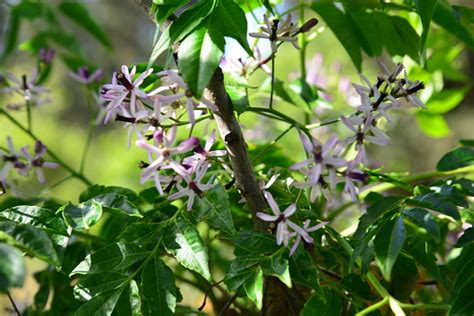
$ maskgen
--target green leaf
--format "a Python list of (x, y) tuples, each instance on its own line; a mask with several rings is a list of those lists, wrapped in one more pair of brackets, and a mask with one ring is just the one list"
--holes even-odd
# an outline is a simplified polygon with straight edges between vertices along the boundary
[(161, 24), (170, 16), (180, 7), (187, 3), (187, 0), (176, 0), (168, 2), (164, 1), (165, 2), (161, 1), (154, 0), (153, 2), (159, 6), (157, 6), (156, 15), (156, 23)]
[(408, 253), (433, 277), (437, 280), (441, 282), (442, 278), (438, 265), (436, 263), (437, 259), (431, 246), (421, 238), (417, 234), (410, 236), (407, 240), (405, 248)]
[(444, 155), (437, 164), (436, 169), (439, 171), (448, 171), (472, 165), (474, 162), (474, 147), (461, 147), (453, 150)]
[(291, 288), (292, 284), (289, 269), (289, 264), (288, 259), (283, 258), (283, 254), (284, 253), (280, 252), (276, 255), (272, 255), (261, 263), (261, 267), (265, 275), (271, 275), (275, 276), (289, 288)]
[(172, 222), (165, 232), (163, 241), (165, 246), (166, 251), (175, 257), (179, 263), (185, 267), (198, 273), (206, 279), (206, 280), (211, 281), (211, 276), (208, 263), (208, 252), (195, 226), (186, 219), (179, 217)]
[(240, 256), (234, 259), (231, 263), (225, 275), (225, 283), (229, 291), (235, 291), (238, 289), (248, 281), (253, 280), (255, 271), (260, 269), (260, 264), (265, 258), (261, 256), (257, 255), (250, 255), (248, 256)]
[(299, 251), (297, 250), (289, 260), (289, 264), (290, 274), (293, 280), (308, 287), (313, 289), (317, 289), (320, 285), (318, 279), (318, 273), (311, 257), (307, 251)]
[(116, 306), (115, 312), (117, 313), (117, 316), (143, 316), (142, 309), (142, 304), (138, 286), (136, 280), (131, 280), (129, 286), (125, 288)]
[(369, 13), (362, 9), (363, 10), (348, 10), (347, 14), (350, 20), (354, 27), (354, 30), (364, 51), (370, 56), (380, 56), (382, 52), (383, 43), (381, 34), (379, 29), (376, 24), (373, 13)]
[(279, 247), (276, 245), (274, 236), (268, 233), (252, 231), (243, 231), (238, 234), (233, 240), (235, 247), (234, 253), (236, 256), (240, 256), (252, 254), (257, 254), (272, 253), (278, 250)]
[(47, 262), (55, 266), (59, 266), (59, 259), (52, 242), (48, 235), (42, 230), (33, 226), (23, 224), (19, 224), (9, 221), (0, 222), (0, 240), (6, 240), (6, 242), (19, 248), (25, 251), (31, 255)]
[(123, 232), (119, 235), (118, 239), (122, 241), (134, 244), (140, 246), (144, 246), (150, 243), (156, 244), (158, 242), (161, 235), (163, 231), (163, 226), (159, 224), (152, 223), (136, 222), (138, 223), (133, 223), (127, 226)]
[(303, 309), (300, 314), (302, 316), (312, 316), (316, 315), (321, 316), (328, 316), (341, 315), (342, 311), (342, 305), (341, 298), (339, 294), (333, 290), (326, 288), (322, 287), (315, 292), (308, 300), (305, 304)]
[(400, 37), (403, 41), (403, 49), (404, 49), (403, 53), (409, 56), (418, 63), (420, 59), (420, 55), (419, 51), (420, 47), (420, 38), (419, 36), (407, 20), (403, 18), (396, 16), (391, 16), (392, 22)]
[(252, 273), (243, 286), (245, 292), (248, 297), (256, 306), (259, 310), (262, 308), (263, 292), (263, 273), (261, 269), (252, 269)]
[(83, 274), (103, 273), (104, 272), (120, 271), (145, 258), (149, 253), (149, 251), (143, 249), (133, 244), (118, 242), (106, 246), (89, 255), (73, 269), (70, 275)]
[(101, 273), (93, 274), (88, 275), (77, 284), (74, 287), (74, 294), (76, 298), (83, 301), (87, 301), (101, 294), (118, 288), (125, 282), (129, 279), (129, 277), (119, 273), (106, 271)]
[(433, 16), (433, 21), (463, 41), (472, 48), (474, 48), (474, 37), (471, 31), (463, 26), (459, 20), (457, 13), (453, 9), (449, 2), (445, 0), (438, 0)]
[(218, 29), (201, 26), (184, 39), (180, 46), (178, 57), (179, 63), (178, 68), (194, 95), (199, 98), (212, 77), (219, 64), (224, 52), (225, 41), (223, 36)]
[(432, 214), (424, 209), (420, 208), (409, 208), (404, 210), (403, 209), (403, 214), (407, 216), (411, 221), (424, 228), (431, 236), (435, 242), (439, 242), (441, 234), (440, 233), (440, 229)]
[(457, 107), (461, 103), (464, 98), (466, 94), (470, 89), (468, 86), (463, 88), (449, 89), (445, 89), (435, 94), (430, 98), (426, 104), (429, 113), (434, 114), (443, 114), (448, 112)]
[(74, 229), (81, 230), (89, 230), (91, 226), (95, 225), (98, 222), (102, 215), (102, 209), (101, 205), (93, 201), (89, 202), (85, 202), (78, 205), (74, 205), (70, 204), (64, 206), (59, 209), (58, 212), (62, 212), (65, 222)]
[(195, 29), (201, 22), (205, 18), (213, 11), (214, 1), (201, 1), (196, 3), (181, 14), (179, 16), (169, 27), (164, 30), (154, 47), (148, 63), (148, 67), (151, 67), (158, 57), (173, 44), (180, 41)]
[(58, 7), (61, 12), (66, 16), (88, 32), (100, 42), (108, 48), (112, 48), (111, 44), (106, 33), (102, 29), (93, 19), (90, 15), (86, 7), (82, 4), (78, 2), (63, 1)]
[(416, 119), (419, 126), (422, 131), (427, 135), (434, 138), (440, 138), (448, 136), (451, 132), (451, 131), (445, 119), (440, 115), (432, 115), (426, 112), (421, 112), (421, 111), (416, 114)]
[(152, 316), (157, 315), (174, 315), (177, 299), (177, 289), (175, 284), (175, 280), (173, 272), (166, 264), (155, 255), (146, 265), (142, 272), (140, 287), (143, 300), (143, 311), (145, 316), (148, 315)]
[(292, 90), (284, 81), (276, 79), (274, 88), (275, 94), (290, 104), (296, 106), (305, 111), (312, 114), (312, 110), (310, 106), (303, 98), (300, 94)]
[(423, 28), (420, 45), (421, 51), (425, 50), (424, 49), (429, 30), (430, 25), (437, 2), (437, 0), (414, 0), (415, 4), (422, 23)]
[(374, 17), (378, 28), (383, 35), (381, 39), (385, 47), (391, 56), (398, 55), (403, 57), (405, 53), (404, 44), (404, 40), (400, 36), (399, 32), (395, 26), (391, 16), (381, 12), (374, 12)]
[(460, 220), (460, 216), (455, 202), (449, 196), (434, 192), (430, 193), (424, 194), (416, 197), (415, 200), (423, 203), (424, 207), (447, 215), (451, 217), (456, 220)]
[(466, 245), (468, 243), (474, 242), (474, 229), (473, 227), (469, 227), (471, 228), (466, 229), (463, 234), (458, 240), (454, 247), (459, 248), (457, 247), (462, 247)]
[(234, 226), (227, 194), (224, 188), (221, 184), (217, 184), (205, 193), (205, 197), (196, 199), (193, 208), (195, 210), (194, 214), (197, 221), (204, 221), (213, 227), (222, 231), (231, 236), (235, 234), (235, 228)]
[(391, 272), (397, 258), (404, 243), (406, 236), (406, 229), (402, 217), (397, 217), (396, 219), (385, 223), (377, 234), (374, 240), (374, 247), (376, 260), (386, 281), (391, 281)]
[(325, 21), (327, 25), (345, 48), (356, 68), (361, 71), (362, 59), (359, 42), (350, 22), (345, 14), (337, 8), (334, 4), (326, 2), (319, 2), (317, 3), (313, 3), (311, 6), (321, 17)]
[(99, 196), (111, 193), (115, 193), (122, 196), (125, 196), (129, 201), (134, 202), (140, 199), (134, 191), (130, 189), (117, 186), (105, 186), (96, 184), (87, 188), (87, 189), (80, 194), (79, 198), (79, 202), (84, 202), (93, 198)]
[(408, 300), (415, 287), (416, 286), (419, 274), (418, 273), (418, 269), (416, 263), (413, 258), (403, 253), (400, 253), (393, 267), (391, 274), (391, 282), (389, 287), (389, 291), (392, 296), (398, 300), (403, 302)]
[(221, 30), (224, 36), (233, 38), (237, 40), (242, 47), (246, 50), (249, 55), (254, 55), (248, 43), (247, 38), (247, 22), (245, 14), (243, 10), (232, 0), (221, 0), (212, 13), (212, 26)]
[(114, 310), (117, 303), (124, 289), (124, 286), (118, 290), (113, 292), (108, 292), (97, 296), (81, 306), (74, 315), (77, 316), (110, 316)]
[(140, 212), (137, 206), (128, 200), (126, 196), (115, 193), (108, 193), (93, 197), (87, 202), (94, 202), (109, 210), (113, 212), (117, 212), (117, 213), (135, 217), (143, 217)]
[(457, 295), (453, 297), (453, 301), (449, 313), (450, 316), (459, 315), (471, 315), (474, 308), (474, 301), (472, 298), (472, 293), (474, 293), (474, 276), (471, 275), (469, 279), (464, 284)]
[(69, 236), (67, 229), (67, 227), (61, 217), (57, 216), (56, 213), (48, 209), (36, 206), (21, 205), (10, 208), (0, 212), (0, 217), (2, 217), (18, 223), (31, 225), (39, 228), (48, 229), (53, 231), (64, 236)]
[(24, 280), (25, 276), (25, 267), (22, 254), (19, 250), (12, 247), (4, 243), (0, 243), (0, 292), (4, 292), (14, 287), (18, 288), (23, 287)]

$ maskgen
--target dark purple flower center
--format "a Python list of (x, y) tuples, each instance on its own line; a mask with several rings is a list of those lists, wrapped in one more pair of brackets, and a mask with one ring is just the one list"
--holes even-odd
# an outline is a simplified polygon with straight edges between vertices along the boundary
[(276, 221), (275, 221), (277, 224), (283, 222), (287, 221), (286, 220), (286, 216), (284, 214), (280, 214)]
[(356, 134), (356, 141), (357, 143), (362, 145), (364, 142), (364, 133), (362, 131), (358, 131)]
[(189, 89), (188, 88), (185, 92), (185, 96), (188, 98), (194, 97), (193, 96), (193, 94), (191, 90)]
[(25, 91), (29, 89), (27, 81), (27, 77), (24, 73), (24, 75), (22, 75), (22, 87), (24, 91), (25, 89)]
[(321, 163), (323, 159), (322, 152), (322, 146), (318, 145), (316, 146), (315, 146), (313, 151), (314, 157), (314, 161), (317, 163)]
[(368, 175), (367, 173), (353, 172), (348, 172), (347, 175), (350, 178), (357, 181), (365, 183), (368, 181)]
[(14, 167), (14, 168), (21, 169), (25, 168), (27, 165), (24, 163), (20, 161), (17, 161), (13, 163)]
[(197, 195), (201, 197), (203, 195), (203, 191), (199, 189), (199, 188), (195, 182), (193, 181), (192, 180), (189, 184), (189, 188), (194, 191)]
[(16, 162), (18, 159), (18, 157), (14, 155), (10, 156), (3, 156), (3, 161), (8, 162)]
[(202, 146), (198, 144), (194, 149), (195, 152), (204, 156), (207, 156), (208, 152), (203, 148), (202, 147)]
[(116, 75), (117, 81), (121, 83), (128, 91), (132, 91), (134, 88), (133, 84), (126, 78), (124, 74), (120, 72)]
[(277, 41), (277, 33), (279, 21), (278, 19), (274, 19), (273, 22), (271, 30), (271, 32), (269, 40), (272, 41)]
[(40, 157), (41, 158), (37, 158), (32, 161), (32, 165), (35, 167), (42, 167), (44, 163), (44, 159)]

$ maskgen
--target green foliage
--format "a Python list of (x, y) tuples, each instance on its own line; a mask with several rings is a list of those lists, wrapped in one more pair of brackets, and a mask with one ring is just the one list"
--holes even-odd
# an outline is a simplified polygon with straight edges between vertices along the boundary
[(4, 243), (0, 243), (0, 258), (2, 258), (0, 261), (0, 292), (4, 292), (11, 288), (22, 287), (24, 282), (25, 274), (25, 268), (21, 252), (17, 249)]

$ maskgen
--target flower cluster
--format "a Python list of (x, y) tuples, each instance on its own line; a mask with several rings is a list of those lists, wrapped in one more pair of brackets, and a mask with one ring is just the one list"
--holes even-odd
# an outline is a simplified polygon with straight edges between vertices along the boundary
[(271, 48), (273, 54), (276, 54), (278, 47), (278, 42), (290, 42), (295, 48), (299, 49), (297, 42), (297, 37), (295, 36), (300, 30), (292, 21), (292, 17), (290, 13), (285, 20), (281, 21), (275, 18), (271, 19), (266, 15), (264, 15), (264, 25), (260, 28), (262, 33), (252, 32), (248, 34), (253, 37), (266, 39), (270, 41)]
[(147, 92), (140, 87), (149, 76), (154, 72), (152, 68), (138, 75), (135, 66), (130, 72), (127, 66), (123, 65), (120, 72), (115, 72), (112, 77), (112, 82), (103, 86), (100, 95), (101, 99), (106, 102), (104, 122), (106, 123), (113, 118), (118, 121), (122, 121), (129, 130), (129, 134), (136, 132), (138, 139), (143, 139), (146, 132), (154, 132), (159, 129), (164, 121), (169, 119), (175, 123), (182, 114), (178, 115), (178, 111), (183, 108), (188, 115), (190, 124), (195, 124), (196, 120), (196, 116), (195, 111), (217, 110), (216, 106), (206, 98), (196, 99), (188, 86), (176, 70), (167, 70), (155, 73), (161, 80), (162, 85)]
[(56, 164), (58, 163), (45, 161), (43, 158), (47, 151), (47, 147), (40, 141), (35, 142), (33, 155), (28, 150), (28, 146), (24, 146), (18, 150), (15, 149), (11, 137), (7, 137), (7, 149), (0, 149), (0, 163), (3, 165), (0, 171), (0, 183), (1, 181), (4, 185), (11, 170), (16, 169), (18, 173), (26, 177), (32, 169), (35, 171), (37, 178), (40, 183), (45, 183), (45, 178), (42, 168), (56, 168), (60, 165)]

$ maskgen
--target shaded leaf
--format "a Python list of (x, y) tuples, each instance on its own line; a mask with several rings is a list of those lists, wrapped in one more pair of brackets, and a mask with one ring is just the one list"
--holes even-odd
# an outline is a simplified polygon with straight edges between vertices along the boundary
[(133, 244), (118, 242), (106, 246), (89, 255), (80, 263), (73, 270), (70, 275), (81, 274), (89, 274), (116, 271), (120, 271), (145, 258), (149, 253), (149, 251), (143, 249)]
[(29, 254), (45, 261), (55, 266), (59, 266), (59, 259), (52, 242), (48, 235), (42, 230), (33, 226), (23, 224), (19, 224), (9, 221), (0, 222), (0, 241), (4, 240), (9, 244), (13, 245), (25, 251)]
[(87, 301), (100, 294), (119, 288), (124, 282), (128, 280), (128, 276), (119, 273), (111, 272), (103, 271), (105, 272), (94, 274), (88, 275), (77, 284), (74, 287), (74, 294), (76, 298), (83, 301)]
[(230, 235), (235, 235), (235, 228), (234, 226), (227, 194), (224, 188), (221, 184), (217, 184), (205, 193), (205, 198), (196, 198), (193, 208), (195, 210), (194, 214), (197, 221), (204, 221), (211, 226), (224, 232)]
[(255, 255), (251, 255), (247, 256), (240, 256), (234, 259), (231, 263), (225, 275), (225, 283), (229, 291), (235, 291), (241, 287), (245, 283), (250, 279), (253, 279), (255, 271), (260, 269), (260, 264), (265, 258), (261, 256)]
[(320, 288), (311, 296), (305, 304), (303, 309), (300, 314), (302, 316), (312, 316), (316, 315), (321, 316), (328, 316), (341, 315), (342, 311), (342, 304), (341, 299), (339, 294), (333, 290), (326, 288)]
[(422, 51), (424, 50), (424, 46), (427, 38), (431, 21), (437, 2), (437, 0), (414, 0), (417, 10), (422, 22), (423, 29), (422, 33), (420, 46)]
[(437, 171), (447, 171), (452, 170), (471, 165), (474, 163), (474, 147), (461, 147), (453, 150), (444, 155), (438, 163), (436, 167)]
[(203, 276), (207, 280), (211, 280), (208, 262), (208, 252), (195, 226), (185, 219), (180, 217), (173, 221), (171, 225), (165, 231), (163, 240), (166, 251), (174, 256), (179, 263), (185, 267), (198, 273)]
[(58, 212), (62, 212), (65, 222), (74, 229), (81, 230), (88, 230), (97, 223), (102, 215), (102, 209), (101, 205), (93, 201), (89, 202), (85, 202), (78, 205), (69, 204), (62, 207)]
[(12, 247), (4, 243), (0, 243), (0, 292), (4, 292), (9, 290), (11, 288), (18, 288), (23, 287), (24, 280), (25, 276), (25, 267), (22, 254), (19, 250)]
[(374, 240), (374, 248), (376, 260), (386, 281), (391, 281), (391, 272), (393, 267), (405, 241), (406, 235), (406, 229), (402, 217), (397, 217), (396, 219), (388, 222), (383, 225), (377, 234)]
[(121, 295), (124, 288), (123, 287), (116, 291), (108, 292), (97, 296), (81, 306), (74, 315), (77, 316), (110, 316), (114, 310), (117, 303)]
[(142, 271), (140, 287), (143, 300), (143, 314), (152, 316), (157, 315), (174, 315), (177, 299), (177, 289), (175, 284), (175, 280), (173, 272), (165, 263), (156, 256), (153, 256), (152, 260), (150, 260)]

